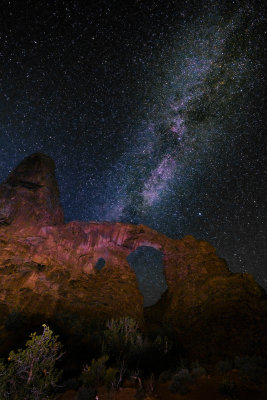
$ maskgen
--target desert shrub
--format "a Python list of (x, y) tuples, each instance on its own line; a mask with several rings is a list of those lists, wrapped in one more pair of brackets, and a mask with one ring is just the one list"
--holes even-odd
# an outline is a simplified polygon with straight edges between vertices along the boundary
[(226, 395), (232, 397), (230, 398), (235, 398), (237, 393), (237, 386), (235, 382), (229, 380), (225, 380), (220, 384), (219, 389), (219, 391), (222, 395)]
[(233, 366), (232, 362), (229, 360), (223, 360), (219, 361), (216, 365), (216, 369), (218, 372), (223, 374), (231, 370), (232, 370)]
[(77, 396), (77, 400), (95, 400), (96, 396), (96, 390), (94, 388), (90, 387), (81, 386), (78, 391)]
[(181, 343), (181, 339), (179, 338), (177, 333), (174, 329), (172, 325), (168, 324), (165, 324), (159, 328), (150, 328), (147, 334), (148, 335), (147, 339), (152, 343), (158, 342), (160, 348), (160, 352), (162, 356), (157, 374), (159, 374), (163, 371), (169, 369), (175, 369), (177, 365), (177, 360), (181, 360), (185, 356), (186, 352)]
[(163, 371), (159, 376), (159, 382), (164, 383), (165, 383), (170, 380), (171, 380), (172, 376), (172, 371), (170, 370), (165, 370), (167, 371)]
[(55, 368), (55, 362), (63, 355), (60, 352), (62, 346), (57, 340), (58, 336), (53, 336), (53, 332), (45, 325), (43, 325), (43, 332), (40, 336), (33, 332), (30, 336), (30, 340), (27, 341), (25, 350), (19, 349), (17, 352), (11, 351), (8, 358), (8, 364), (0, 363), (0, 398), (7, 399), (22, 399), (33, 400), (44, 399), (54, 390), (62, 373)]
[(137, 323), (134, 319), (126, 317), (128, 318), (121, 318), (118, 320), (111, 320), (107, 322), (107, 328), (103, 334), (103, 338), (102, 353), (109, 355), (111, 362), (115, 362), (117, 366), (124, 362), (128, 369), (146, 369), (149, 365), (149, 373), (152, 366), (155, 366), (159, 364), (155, 359), (157, 349), (153, 348), (153, 343), (144, 340)]
[(155, 371), (159, 372), (162, 368), (162, 360), (164, 355), (161, 350), (161, 348), (154, 343), (149, 341), (145, 339), (142, 344), (133, 346), (130, 347), (128, 354), (127, 361), (129, 368), (134, 369), (139, 369), (143, 370), (145, 375)]
[(178, 381), (174, 381), (176, 380), (172, 381), (171, 382), (168, 387), (168, 388), (171, 393), (177, 393), (180, 387), (180, 382)]
[(240, 375), (242, 379), (242, 380), (251, 382), (259, 384), (263, 382), (264, 376), (264, 368), (261, 366), (256, 364), (252, 361), (250, 359), (250, 361), (242, 365), (240, 369)]
[(184, 368), (183, 368), (179, 370), (173, 376), (173, 380), (190, 383), (192, 382), (192, 377), (188, 369)]
[(81, 382), (82, 380), (84, 386), (88, 388), (91, 387), (95, 387), (97, 386), (104, 381), (104, 379), (106, 372), (106, 363), (109, 358), (109, 357), (105, 355), (95, 360), (94, 358), (92, 361), (90, 366), (86, 365), (81, 375)]
[(129, 343), (133, 344), (137, 342), (140, 336), (138, 323), (133, 318), (127, 317), (123, 317), (117, 320), (113, 319), (109, 320), (107, 323), (108, 332), (118, 335), (122, 340), (125, 343)]
[(184, 395), (188, 393), (189, 391), (188, 384), (192, 383), (192, 377), (190, 374), (188, 369), (184, 368), (183, 368), (173, 375), (172, 380), (172, 381), (169, 386), (169, 390), (173, 393), (178, 393)]
[(207, 373), (206, 369), (202, 366), (200, 364), (198, 360), (191, 363), (191, 374), (193, 378), (197, 378), (202, 376), (207, 375)]
[(118, 372), (118, 370), (110, 367), (106, 371), (104, 379), (105, 386), (109, 389), (113, 388), (114, 390), (116, 387), (116, 379)]
[(155, 339), (152, 338), (148, 339), (147, 337), (143, 339), (142, 343), (141, 343), (130, 348), (128, 364), (130, 368), (134, 369), (138, 368), (143, 370), (145, 375), (148, 375), (153, 372), (158, 375), (165, 369), (169, 368), (174, 363), (172, 359), (174, 358), (172, 352), (172, 345), (169, 340), (166, 336), (162, 337), (158, 335)]
[(113, 362), (124, 361), (127, 365), (129, 369), (142, 369), (146, 375), (152, 372), (159, 374), (164, 368), (168, 368), (173, 359), (173, 343), (166, 335), (162, 336), (158, 335), (144, 338), (140, 330), (137, 322), (133, 319), (129, 317), (125, 317), (117, 320), (113, 319), (107, 322), (107, 328), (103, 333), (102, 354), (108, 354), (112, 363)]
[(207, 372), (205, 368), (201, 367), (196, 367), (192, 369), (191, 374), (193, 378), (196, 378), (201, 377), (207, 375)]
[(155, 359), (155, 366), (159, 366), (159, 371), (162, 371), (162, 369), (165, 365), (165, 368), (170, 366), (172, 362), (173, 354), (173, 343), (166, 335), (161, 337), (159, 334), (153, 342), (153, 351), (155, 355), (154, 357)]
[(125, 357), (136, 347), (142, 345), (143, 341), (142, 337), (139, 330), (139, 326), (137, 322), (133, 319), (129, 317), (124, 317), (116, 320), (114, 319), (109, 320), (106, 326), (107, 328), (104, 332), (103, 336), (103, 340), (102, 351), (107, 354), (111, 357), (116, 357), (116, 359), (123, 354)]

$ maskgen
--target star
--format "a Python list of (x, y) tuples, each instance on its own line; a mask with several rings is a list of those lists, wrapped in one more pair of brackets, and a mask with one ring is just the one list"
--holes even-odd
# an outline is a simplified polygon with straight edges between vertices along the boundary
[(66, 221), (74, 220), (119, 221), (147, 225), (173, 238), (180, 238), (187, 234), (209, 241), (214, 245), (219, 256), (225, 258), (231, 270), (251, 272), (266, 289), (266, 271), (262, 253), (262, 244), (266, 239), (263, 214), (265, 203), (263, 187), (265, 183), (263, 155), (265, 150), (263, 117), (264, 113), (263, 34), (264, 19), (263, 4), (255, 0), (245, 0), (241, 3), (204, 0), (203, 2), (157, 2), (157, 7), (146, 7), (146, 2), (134, 1), (130, 6), (123, 2), (120, 8), (112, 7), (104, 0), (100, 0), (99, 7), (74, 3), (63, 10), (59, 3), (40, 1), (37, 9), (33, 0), (29, 0), (26, 6), (11, 1), (4, 9), (0, 26), (2, 77), (0, 155), (0, 180), (4, 180), (9, 172), (27, 155), (36, 152), (46, 153), (54, 159)]

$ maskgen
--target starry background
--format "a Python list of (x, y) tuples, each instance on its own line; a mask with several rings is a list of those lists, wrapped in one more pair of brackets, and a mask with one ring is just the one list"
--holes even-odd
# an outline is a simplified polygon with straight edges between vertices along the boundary
[[(260, 2), (255, 0), (231, 1), (199, 0), (185, 1), (151, 0), (113, 1), (109, 0), (87, 1), (32, 1), (19, 2), (3, 0), (1, 4), (0, 19), (0, 181), (4, 180), (9, 172), (26, 156), (38, 150), (49, 155), (56, 161), (58, 178), (66, 221), (75, 220), (119, 221), (145, 224), (173, 238), (180, 238), (187, 234), (209, 241), (216, 247), (218, 255), (225, 258), (232, 272), (250, 272), (263, 287), (267, 288), (267, 275), (265, 245), (266, 239), (264, 177), (264, 93), (263, 66), (265, 14)], [(159, 262), (159, 255), (144, 256), (138, 267), (144, 280), (153, 264)], [(157, 274), (155, 285), (161, 286), (162, 278)]]

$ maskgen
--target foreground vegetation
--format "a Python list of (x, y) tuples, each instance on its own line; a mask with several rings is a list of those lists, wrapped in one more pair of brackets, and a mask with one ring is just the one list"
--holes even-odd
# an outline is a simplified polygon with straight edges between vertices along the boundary
[(108, 321), (104, 329), (98, 333), (101, 345), (98, 349), (98, 355), (82, 365), (74, 376), (70, 376), (65, 368), (67, 356), (62, 350), (63, 346), (47, 325), (43, 325), (43, 331), (39, 336), (35, 333), (31, 334), (25, 348), (10, 352), (7, 359), (0, 361), (0, 399), (33, 400), (53, 399), (61, 392), (73, 389), (76, 400), (95, 400), (99, 388), (104, 387), (106, 392), (110, 395), (115, 393), (127, 385), (135, 389), (135, 398), (142, 400), (155, 395), (159, 386), (170, 396), (179, 395), (185, 396), (189, 395), (194, 385), (201, 379), (210, 379), (211, 374), (216, 374), (218, 382), (217, 387), (218, 394), (228, 399), (241, 399), (243, 386), (256, 389), (264, 386), (266, 369), (266, 360), (258, 356), (237, 356), (230, 360), (221, 360), (215, 365), (202, 365), (198, 362), (191, 362), (185, 359), (182, 352), (171, 333), (164, 335), (144, 336), (141, 331), (136, 321), (130, 318), (122, 318)]

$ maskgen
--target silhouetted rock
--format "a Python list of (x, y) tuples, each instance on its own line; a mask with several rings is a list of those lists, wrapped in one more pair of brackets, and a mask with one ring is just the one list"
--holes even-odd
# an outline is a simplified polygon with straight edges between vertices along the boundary
[(12, 229), (17, 230), (23, 229), (34, 230), (40, 226), (62, 224), (64, 221), (63, 213), (59, 203), (59, 194), (58, 187), (54, 172), (55, 168), (54, 161), (49, 157), (40, 153), (36, 153), (24, 159), (8, 177), (6, 181), (0, 186), (0, 225), (8, 226), (12, 224)]
[[(151, 324), (170, 324), (175, 327), (181, 342), (191, 355), (198, 357), (214, 354), (261, 352), (267, 336), (266, 329), (267, 302), (266, 294), (249, 274), (232, 274), (223, 260), (217, 257), (215, 250), (209, 243), (187, 236), (181, 240), (171, 239), (145, 226), (120, 223), (77, 222), (63, 223), (64, 218), (59, 202), (58, 188), (54, 173), (54, 161), (42, 154), (34, 154), (23, 161), (0, 187), (0, 350), (4, 351), (16, 336), (20, 315), (28, 319), (37, 318), (42, 322), (49, 320), (55, 321), (66, 332), (84, 335), (84, 327), (96, 320), (103, 321), (111, 317), (130, 316), (144, 323), (143, 298), (138, 288), (135, 274), (126, 261), (128, 255), (140, 246), (150, 246), (162, 251), (165, 275), (168, 289), (158, 304), (148, 309), (145, 314)], [(106, 261), (100, 272), (96, 266), (100, 258)]]

